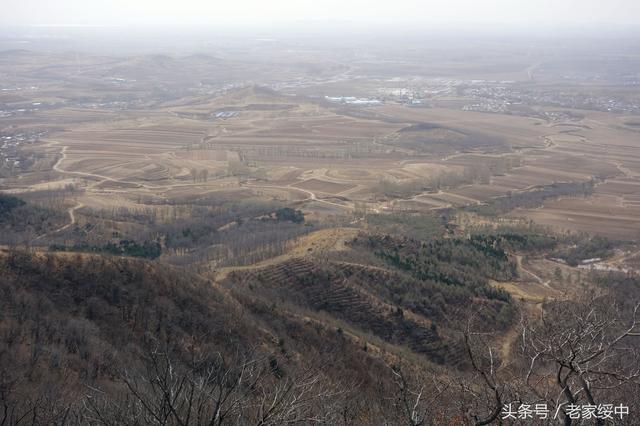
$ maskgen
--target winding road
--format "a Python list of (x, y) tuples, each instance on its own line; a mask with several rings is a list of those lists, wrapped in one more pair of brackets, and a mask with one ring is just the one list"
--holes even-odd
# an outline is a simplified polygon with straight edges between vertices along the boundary
[(272, 189), (293, 190), (298, 191), (304, 193), (309, 196), (302, 202), (313, 201), (338, 207), (349, 210), (353, 209), (349, 206), (340, 204), (317, 198), (316, 194), (308, 190), (291, 186), (262, 185), (246, 185), (245, 188), (263, 188)]
[(67, 214), (69, 215), (70, 221), (69, 223), (61, 227), (47, 233), (41, 235), (31, 240), (32, 244), (48, 236), (55, 235), (53, 234), (59, 233), (73, 226), (76, 222), (75, 211), (85, 206), (80, 202), (75, 202), (77, 204), (67, 210)]

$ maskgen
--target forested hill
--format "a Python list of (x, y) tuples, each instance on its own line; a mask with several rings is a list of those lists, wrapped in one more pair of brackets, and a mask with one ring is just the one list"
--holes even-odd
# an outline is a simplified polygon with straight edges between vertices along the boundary
[[(72, 424), (103, 416), (110, 425), (134, 415), (138, 424), (146, 424), (155, 413), (144, 404), (163, 406), (162, 399), (185, 383), (180, 391), (199, 396), (199, 408), (206, 411), (222, 403), (234, 419), (251, 424), (261, 415), (260, 402), (266, 395), (283, 397), (283, 411), (276, 410), (272, 416), (329, 416), (348, 409), (358, 419), (395, 412), (386, 402), (370, 407), (364, 401), (383, 397), (383, 393), (394, 387), (391, 365), (411, 354), (418, 357), (411, 367), (417, 378), (433, 365), (441, 364), (465, 370), (468, 366), (460, 339), (451, 329), (450, 315), (468, 304), (481, 308), (488, 323), (504, 327), (510, 323), (512, 314), (509, 297), (488, 287), (485, 275), (509, 276), (511, 267), (505, 253), (485, 241), (440, 241), (434, 246), (411, 247), (418, 242), (362, 235), (353, 241), (337, 262), (311, 256), (295, 258), (247, 273), (232, 273), (225, 286), (156, 262), (94, 254), (30, 252), (12, 250), (0, 254), (0, 328), (3, 340), (0, 355), (0, 383), (10, 424), (27, 415), (40, 424), (58, 423), (66, 416), (73, 416)], [(313, 394), (313, 401), (297, 407), (298, 399), (287, 393), (303, 383), (314, 383), (313, 387), (297, 390)], [(488, 268), (474, 278), (460, 256), (472, 254)], [(193, 414), (196, 406), (193, 400), (177, 414), (166, 413), (172, 424)], [(353, 394), (348, 397), (331, 393), (347, 381)], [(226, 388), (237, 403), (223, 402), (218, 392)], [(348, 262), (349, 258), (364, 257), (371, 263)], [(352, 397), (363, 403), (353, 405)]]
[[(5, 408), (0, 414), (0, 423), (13, 424), (223, 424), (229, 423), (274, 425), (303, 418), (328, 418), (343, 413), (351, 395), (335, 391), (347, 383), (363, 398), (376, 387), (374, 382), (383, 378), (391, 384), (390, 372), (380, 357), (363, 350), (358, 342), (318, 323), (312, 326), (308, 321), (285, 312), (273, 312), (263, 319), (250, 313), (260, 305), (267, 309), (273, 301), (253, 301), (249, 310), (211, 281), (155, 262), (90, 254), (60, 254), (12, 251), (0, 253), (0, 399)], [(363, 404), (350, 406), (351, 416), (378, 416)], [(266, 401), (277, 404), (265, 412)], [(168, 394), (176, 399), (167, 403)]]
[[(362, 232), (328, 251), (300, 251), (249, 267), (239, 267), (212, 280), (154, 261), (84, 253), (58, 253), (12, 250), (0, 251), (0, 403), (0, 424), (185, 424), (240, 424), (257, 425), (308, 424), (310, 419), (321, 424), (406, 424), (412, 413), (405, 408), (421, 388), (435, 401), (457, 400), (468, 406), (419, 403), (425, 416), (431, 415), (432, 424), (462, 424), (475, 416), (491, 417), (505, 400), (530, 391), (514, 378), (528, 367), (528, 354), (509, 350), (500, 340), (518, 330), (516, 302), (505, 292), (494, 287), (491, 282), (517, 280), (517, 265), (508, 252), (513, 240), (500, 235), (477, 235), (466, 238), (438, 237), (423, 241)], [(619, 275), (599, 283), (616, 297), (611, 303), (602, 298), (594, 305), (610, 323), (611, 333), (628, 330), (628, 318), (633, 317), (638, 283), (634, 277)], [(582, 331), (581, 314), (589, 318), (592, 302), (546, 302), (542, 307), (552, 322), (524, 324), (545, 339)], [(483, 391), (487, 398), (467, 393), (467, 383)], [(549, 362), (564, 362), (564, 352), (552, 356)], [(548, 370), (544, 363), (533, 373), (542, 377)], [(496, 395), (492, 387), (497, 380), (504, 393)], [(576, 321), (567, 321), (565, 316), (576, 314)], [(605, 400), (611, 396), (604, 391), (598, 394)], [(552, 330), (538, 328), (554, 323)]]

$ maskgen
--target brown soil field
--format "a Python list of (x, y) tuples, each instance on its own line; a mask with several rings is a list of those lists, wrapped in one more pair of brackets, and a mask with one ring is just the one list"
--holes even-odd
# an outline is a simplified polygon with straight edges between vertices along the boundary
[(435, 205), (439, 204), (443, 206), (449, 206), (458, 207), (463, 206), (469, 204), (476, 204), (472, 202), (467, 198), (464, 198), (455, 194), (443, 193), (439, 193), (437, 194), (429, 195), (425, 195), (415, 198), (421, 202), (432, 203)]
[(401, 210), (413, 211), (418, 212), (423, 212), (447, 207), (447, 203), (438, 202), (431, 200), (420, 201), (423, 199), (418, 199), (414, 200), (401, 200), (394, 203), (395, 207)]
[[(376, 107), (347, 108), (271, 91), (246, 88), (213, 96), (189, 97), (150, 108), (120, 111), (96, 108), (63, 108), (44, 111), (34, 118), (56, 127), (33, 149), (42, 155), (37, 164), (41, 173), (52, 169), (60, 176), (44, 181), (35, 174), (9, 184), (8, 190), (31, 190), (52, 182), (73, 180), (86, 188), (81, 202), (90, 207), (94, 194), (101, 205), (109, 201), (109, 193), (126, 195), (128, 205), (142, 195), (164, 199), (221, 190), (232, 191), (248, 187), (258, 196), (299, 202), (308, 212), (333, 214), (349, 212), (357, 201), (368, 201), (375, 210), (387, 207), (390, 200), (378, 201), (377, 187), (383, 178), (404, 182), (422, 182), (447, 173), (463, 174), (472, 169), (491, 170), (490, 183), (467, 184), (438, 194), (420, 194), (396, 201), (396, 207), (422, 210), (477, 203), (512, 192), (560, 182), (599, 180), (592, 199), (548, 200), (542, 208), (516, 211), (512, 214), (564, 229), (592, 231), (624, 237), (636, 232), (640, 201), (640, 147), (636, 142), (639, 133), (624, 124), (633, 117), (587, 111), (576, 111), (578, 118), (565, 122), (547, 122), (522, 116), (473, 112), (444, 108), (414, 108), (393, 104)], [(435, 138), (438, 144), (456, 145), (454, 153), (440, 154), (411, 148)], [(479, 135), (498, 145), (457, 146), (471, 135)], [(320, 195), (341, 195), (341, 200), (323, 199)], [(215, 114), (227, 111), (236, 114), (218, 119)], [(409, 137), (409, 145), (396, 144)], [(121, 203), (120, 198), (112, 197), (111, 203)], [(490, 169), (498, 164), (503, 169)]]
[(485, 133), (499, 136), (506, 139), (507, 143), (516, 147), (529, 147), (536, 146), (540, 147), (544, 145), (543, 138), (548, 129), (533, 124), (538, 120), (524, 117), (512, 116), (506, 117), (499, 114), (486, 114), (482, 113), (438, 108), (412, 108), (400, 106), (390, 105), (375, 109), (377, 113), (396, 120), (406, 120), (410, 122), (426, 122), (446, 126), (465, 131), (481, 131)]
[(310, 179), (293, 185), (296, 187), (304, 189), (332, 194), (338, 194), (349, 189), (353, 188), (355, 185), (337, 183), (333, 182), (324, 181), (316, 179)]
[(620, 200), (616, 197), (608, 195), (597, 195), (587, 199), (579, 198), (563, 199), (546, 203), (544, 207), (539, 209), (516, 210), (511, 216), (524, 216), (538, 223), (555, 227), (563, 230), (584, 231), (607, 236), (615, 239), (630, 240), (640, 238), (640, 207), (636, 206), (627, 207), (621, 204)]
[(450, 191), (451, 193), (471, 198), (476, 199), (480, 201), (485, 201), (491, 198), (505, 195), (510, 189), (505, 187), (500, 187), (496, 185), (480, 184), (473, 185), (469, 185), (458, 188)]
[(437, 163), (407, 163), (402, 166), (401, 172), (409, 173), (416, 177), (420, 177), (425, 178), (433, 177), (441, 173), (446, 172), (462, 172), (465, 168), (452, 165)]

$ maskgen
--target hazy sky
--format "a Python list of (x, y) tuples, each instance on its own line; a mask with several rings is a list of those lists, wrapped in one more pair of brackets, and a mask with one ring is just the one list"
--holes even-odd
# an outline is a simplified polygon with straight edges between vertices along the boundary
[(278, 21), (325, 20), (355, 21), (423, 22), (427, 24), (465, 23), (488, 25), (492, 23), (518, 25), (525, 22), (551, 26), (565, 24), (608, 24), (634, 26), (640, 22), (640, 0), (223, 0), (0, 0), (0, 25), (82, 25), (185, 24), (246, 23)]

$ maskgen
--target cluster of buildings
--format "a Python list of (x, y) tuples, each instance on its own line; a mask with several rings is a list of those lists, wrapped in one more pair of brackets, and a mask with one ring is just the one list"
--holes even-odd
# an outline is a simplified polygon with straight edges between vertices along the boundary
[(3, 109), (0, 109), (0, 118), (7, 118), (29, 114), (37, 111), (41, 109), (42, 103), (36, 102), (28, 105), (20, 104), (22, 105), (12, 107), (4, 106)]
[(383, 87), (376, 89), (373, 99), (363, 99), (351, 97), (326, 97), (330, 101), (338, 103), (367, 104), (382, 102), (391, 102), (417, 106), (438, 101), (449, 101), (462, 102), (462, 110), (496, 113), (506, 113), (530, 115), (532, 106), (554, 107), (558, 108), (592, 110), (630, 114), (640, 114), (640, 97), (590, 93), (589, 90), (561, 91), (550, 89), (540, 89), (524, 86), (515, 81), (505, 80), (469, 80), (438, 78), (421, 79), (417, 78), (410, 78), (405, 80), (395, 79), (388, 82), (390, 87)]
[(531, 105), (548, 106), (575, 109), (594, 110), (608, 112), (635, 114), (640, 113), (640, 99), (626, 98), (585, 93), (548, 90), (535, 90), (503, 84), (498, 85), (486, 84), (481, 86), (475, 85), (461, 86), (458, 91), (459, 95), (463, 97), (473, 98), (475, 102), (466, 108), (473, 110), (492, 112), (502, 112), (514, 105)]
[(23, 160), (23, 156), (21, 155), (20, 148), (25, 144), (36, 142), (46, 135), (46, 131), (32, 131), (34, 132), (18, 133), (0, 133), (0, 168), (13, 170), (21, 167)]
[(214, 114), (214, 118), (221, 119), (226, 119), (234, 117), (238, 115), (238, 112), (234, 111), (220, 111), (215, 113)]
[(371, 98), (360, 98), (349, 96), (331, 97), (333, 96), (325, 96), (325, 99), (331, 102), (336, 103), (353, 105), (370, 106), (378, 105), (382, 104), (382, 101), (377, 99)]

